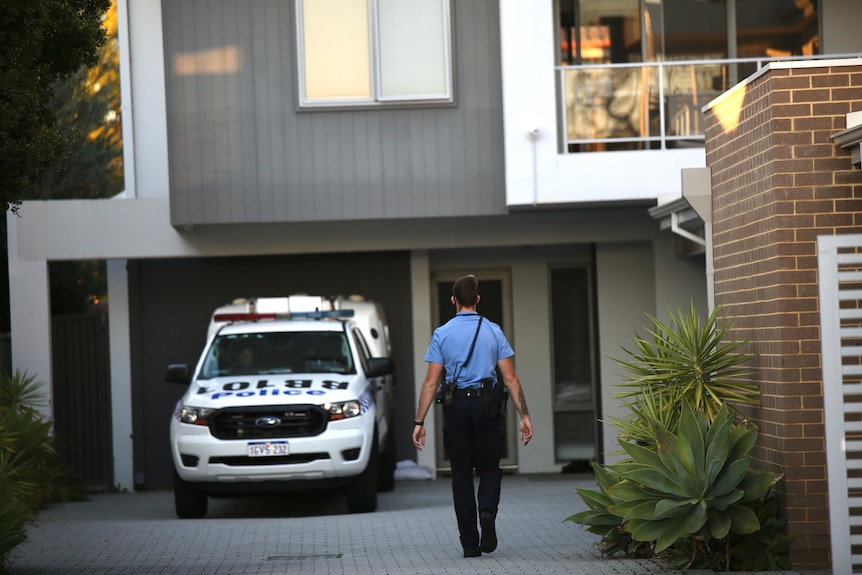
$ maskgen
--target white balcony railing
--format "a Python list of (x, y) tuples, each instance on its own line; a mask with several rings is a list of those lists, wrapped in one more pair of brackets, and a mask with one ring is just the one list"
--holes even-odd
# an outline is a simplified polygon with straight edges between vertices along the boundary
[(560, 96), (561, 153), (596, 151), (679, 148), (703, 145), (702, 107), (737, 83), (770, 62), (794, 60), (831, 59), (859, 57), (857, 54), (808, 57), (728, 59), (564, 66), (557, 66), (557, 78)]

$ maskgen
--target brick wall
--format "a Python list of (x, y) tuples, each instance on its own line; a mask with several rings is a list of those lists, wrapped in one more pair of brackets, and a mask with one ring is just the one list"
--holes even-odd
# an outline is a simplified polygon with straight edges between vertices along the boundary
[(835, 61), (814, 67), (774, 65), (735, 88), (705, 111), (706, 158), (712, 174), (713, 234), (716, 302), (736, 321), (733, 337), (752, 340), (750, 351), (759, 355), (754, 365), (762, 392), (761, 406), (751, 414), (761, 432), (753, 455), (757, 467), (784, 475), (780, 488), (792, 544), (791, 559), (794, 569), (823, 569), (829, 566), (829, 517), (821, 383), (816, 241), (817, 235), (862, 232), (862, 171), (851, 166), (849, 152), (835, 145), (829, 136), (845, 128), (845, 113), (862, 110), (862, 66), (841, 65)]

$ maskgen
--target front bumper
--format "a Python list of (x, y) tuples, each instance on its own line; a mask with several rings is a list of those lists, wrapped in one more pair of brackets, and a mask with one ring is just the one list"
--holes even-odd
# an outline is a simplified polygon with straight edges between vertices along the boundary
[[(171, 425), (171, 447), (174, 466), (180, 478), (203, 490), (238, 493), (246, 490), (257, 491), (266, 484), (269, 491), (280, 486), (285, 490), (324, 487), (345, 483), (366, 469), (369, 459), (373, 437), (373, 418), (367, 418), (372, 424), (368, 430), (356, 426), (357, 421), (331, 422), (323, 433), (318, 436), (276, 439), (270, 441), (287, 441), (289, 454), (285, 456), (249, 458), (247, 447), (252, 440), (224, 440), (213, 437), (207, 427), (184, 424), (174, 420)], [(309, 485), (288, 485), (305, 482)]]

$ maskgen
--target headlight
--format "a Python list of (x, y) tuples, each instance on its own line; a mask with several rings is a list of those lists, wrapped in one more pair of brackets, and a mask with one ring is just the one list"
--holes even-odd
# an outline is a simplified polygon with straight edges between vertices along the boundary
[(353, 401), (325, 404), (324, 408), (329, 414), (329, 421), (345, 419), (357, 416), (361, 414), (361, 406), (359, 401), (353, 399)]
[(177, 418), (180, 422), (190, 424), (207, 426), (209, 417), (215, 410), (208, 408), (203, 408), (187, 406), (182, 406), (177, 413)]

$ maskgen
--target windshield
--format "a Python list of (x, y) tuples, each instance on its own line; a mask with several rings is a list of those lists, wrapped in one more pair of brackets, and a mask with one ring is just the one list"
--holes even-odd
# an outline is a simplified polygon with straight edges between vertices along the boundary
[(205, 379), (221, 376), (291, 373), (356, 373), (346, 333), (313, 331), (302, 332), (253, 333), (217, 336), (208, 351), (199, 377)]

